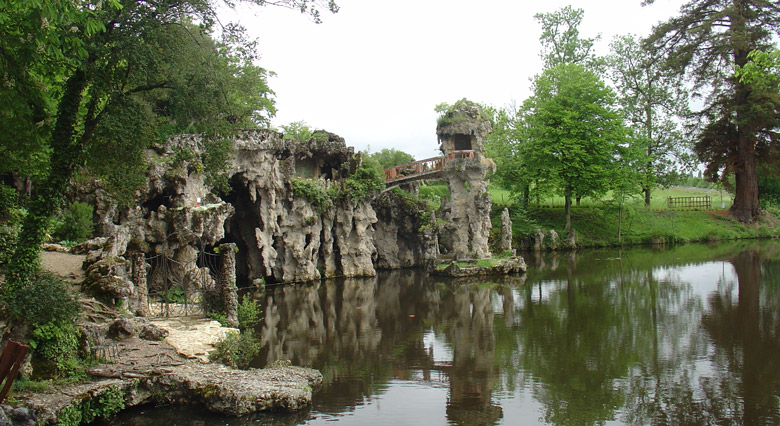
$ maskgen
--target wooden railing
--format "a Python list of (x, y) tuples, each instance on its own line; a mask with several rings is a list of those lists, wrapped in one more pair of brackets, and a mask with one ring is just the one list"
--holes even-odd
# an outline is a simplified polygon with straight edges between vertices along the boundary
[(440, 171), (445, 166), (448, 161), (471, 158), (475, 158), (475, 152), (470, 150), (468, 151), (452, 151), (446, 156), (431, 158), (397, 166), (385, 169), (386, 182), (391, 182), (404, 179), (404, 180), (426, 175)]

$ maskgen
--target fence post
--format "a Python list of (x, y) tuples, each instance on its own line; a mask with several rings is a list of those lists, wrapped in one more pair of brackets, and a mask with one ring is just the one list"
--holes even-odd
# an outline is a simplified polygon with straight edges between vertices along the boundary
[(218, 279), (218, 283), (222, 297), (224, 310), (228, 325), (232, 327), (238, 327), (238, 321), (237, 313), (238, 305), (238, 300), (236, 280), (236, 244), (232, 243), (227, 243), (219, 246), (219, 250), (221, 258), (221, 266)]
[(135, 285), (136, 294), (135, 301), (137, 305), (135, 308), (139, 315), (145, 317), (149, 316), (147, 276), (148, 265), (145, 260), (145, 254), (141, 251), (132, 253), (131, 259), (132, 261), (132, 280)]

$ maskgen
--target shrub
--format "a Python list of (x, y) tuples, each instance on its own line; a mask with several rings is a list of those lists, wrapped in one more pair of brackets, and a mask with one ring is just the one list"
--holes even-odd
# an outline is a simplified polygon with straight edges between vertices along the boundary
[(54, 236), (59, 240), (64, 240), (81, 242), (87, 240), (92, 236), (94, 225), (92, 217), (93, 213), (93, 209), (91, 205), (80, 202), (74, 202), (64, 212), (61, 219), (61, 225), (55, 231)]
[(256, 301), (247, 295), (243, 295), (241, 302), (238, 306), (237, 314), (239, 325), (239, 329), (243, 331), (253, 329), (260, 321), (260, 316), (261, 310)]
[(79, 356), (80, 339), (81, 335), (77, 327), (72, 322), (64, 321), (53, 321), (40, 325), (36, 325), (33, 329), (29, 342), (34, 363), (38, 365), (35, 370), (38, 377), (50, 377), (77, 376), (84, 375)]
[(14, 322), (28, 325), (32, 328), (48, 323), (73, 322), (79, 310), (79, 305), (63, 280), (51, 274), (41, 273), (34, 278), (31, 284), (16, 288), (8, 288), (0, 294), (0, 305), (7, 318)]
[(259, 353), (261, 346), (259, 341), (255, 336), (252, 330), (248, 329), (240, 333), (229, 332), (224, 339), (216, 343), (214, 352), (212, 352), (209, 358), (214, 361), (216, 361), (233, 368), (245, 369), (249, 367), (255, 356)]

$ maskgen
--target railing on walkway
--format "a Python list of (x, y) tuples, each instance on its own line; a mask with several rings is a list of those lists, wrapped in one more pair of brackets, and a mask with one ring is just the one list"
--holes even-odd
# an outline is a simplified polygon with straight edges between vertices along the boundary
[(704, 210), (711, 210), (711, 196), (685, 197), (670, 197), (668, 199), (668, 208), (673, 209)]
[(444, 156), (431, 158), (397, 166), (385, 169), (386, 181), (388, 183), (400, 180), (410, 180), (435, 173), (439, 171), (446, 165), (448, 161), (472, 158), (476, 157), (474, 150), (463, 150), (461, 151), (453, 151)]

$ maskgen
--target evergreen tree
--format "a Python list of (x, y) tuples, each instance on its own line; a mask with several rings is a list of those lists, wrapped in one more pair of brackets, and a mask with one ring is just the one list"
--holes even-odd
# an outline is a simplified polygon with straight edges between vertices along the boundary
[[(778, 125), (779, 99), (760, 84), (740, 79), (735, 76), (734, 70), (745, 66), (750, 62), (749, 53), (754, 50), (764, 50), (772, 44), (772, 37), (780, 34), (780, 6), (776, 1), (762, 0), (692, 0), (682, 7), (679, 15), (656, 27), (647, 41), (648, 48), (655, 54), (666, 58), (666, 66), (677, 73), (686, 73), (694, 84), (694, 93), (703, 99), (704, 107), (698, 114), (695, 150), (701, 160), (706, 163), (706, 175), (711, 180), (729, 184), (729, 176), (734, 175), (735, 197), (730, 212), (742, 222), (752, 222), (760, 212), (757, 178), (757, 163), (774, 150), (777, 141), (773, 131)], [(646, 5), (655, 0), (645, 0)]]

